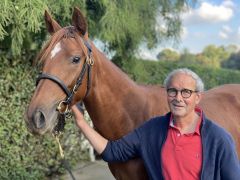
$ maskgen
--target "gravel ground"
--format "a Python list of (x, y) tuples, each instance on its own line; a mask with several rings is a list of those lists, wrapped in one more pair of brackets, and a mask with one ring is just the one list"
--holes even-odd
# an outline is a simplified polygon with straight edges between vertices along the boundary
[[(114, 180), (114, 178), (110, 171), (106, 162), (100, 160), (96, 160), (98, 161), (92, 162), (81, 163), (72, 170), (74, 176), (76, 180)], [(58, 177), (51, 178), (50, 180), (72, 180), (72, 179), (68, 172), (65, 175)]]

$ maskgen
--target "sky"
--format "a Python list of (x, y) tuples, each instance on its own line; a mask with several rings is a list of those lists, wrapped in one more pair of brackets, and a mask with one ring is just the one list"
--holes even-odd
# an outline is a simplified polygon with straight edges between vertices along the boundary
[(218, 46), (225, 46), (229, 45), (234, 44), (240, 47), (240, 0), (198, 0), (198, 3), (193, 7), (195, 8), (191, 8), (186, 12), (181, 15), (183, 27), (182, 28), (181, 40), (178, 46), (167, 45), (165, 46), (161, 45), (157, 45), (157, 47), (149, 51), (143, 44), (139, 50), (138, 55), (143, 58), (152, 59), (156, 59), (156, 55), (164, 48), (169, 48), (174, 49), (180, 52), (187, 48), (190, 52), (195, 53), (199, 53), (208, 45), (212, 44)]

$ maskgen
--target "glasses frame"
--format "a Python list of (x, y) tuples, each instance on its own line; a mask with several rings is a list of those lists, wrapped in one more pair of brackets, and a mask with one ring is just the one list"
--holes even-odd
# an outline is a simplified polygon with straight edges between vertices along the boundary
[[(175, 88), (168, 88), (167, 90), (167, 94), (168, 96), (173, 98), (177, 96), (180, 91), (181, 96), (186, 99), (191, 97), (193, 93), (197, 93), (200, 91), (194, 90), (189, 90), (191, 89), (184, 88), (180, 90), (179, 90)], [(175, 95), (170, 95), (170, 91), (169, 93), (170, 90), (173, 94), (174, 91)], [(186, 96), (186, 94), (190, 95), (188, 96)], [(188, 91), (190, 93), (187, 93)], [(186, 93), (185, 95), (183, 94)]]

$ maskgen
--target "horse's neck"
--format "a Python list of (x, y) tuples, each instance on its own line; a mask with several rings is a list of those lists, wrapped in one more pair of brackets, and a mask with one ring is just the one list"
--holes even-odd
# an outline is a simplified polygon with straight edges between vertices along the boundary
[[(139, 86), (133, 81), (115, 65), (108, 59), (107, 60), (106, 56), (96, 49), (94, 49), (96, 53), (94, 57), (95, 63), (93, 67), (92, 76), (92, 82), (93, 90), (97, 89), (97, 91), (94, 91), (94, 94), (92, 94), (95, 98), (98, 94), (100, 96), (104, 95), (106, 96), (108, 92), (111, 98), (110, 94), (115, 95), (112, 98), (122, 97), (126, 92), (126, 87), (128, 87), (128, 89), (135, 90), (139, 88)], [(101, 100), (105, 100), (106, 102), (110, 101), (104, 98)]]
[[(147, 94), (143, 87), (139, 86), (134, 82), (125, 74), (117, 67), (111, 62), (101, 53), (95, 49), (95, 55), (94, 57), (95, 63), (92, 70), (92, 80), (90, 92), (88, 97), (84, 101), (85, 105), (90, 116), (96, 129), (109, 138), (113, 138), (117, 136), (120, 136), (131, 130), (142, 122), (144, 118), (150, 118), (145, 115), (150, 112), (144, 108), (149, 105), (147, 101)], [(116, 136), (113, 134), (115, 132)]]

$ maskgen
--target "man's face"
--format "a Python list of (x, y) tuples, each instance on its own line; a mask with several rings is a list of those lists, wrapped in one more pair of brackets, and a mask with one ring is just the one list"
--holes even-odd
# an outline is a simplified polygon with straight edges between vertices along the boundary
[[(195, 110), (194, 110), (196, 106), (200, 101), (201, 97), (201, 94), (197, 92), (193, 92), (196, 91), (196, 83), (194, 79), (189, 75), (182, 73), (177, 73), (179, 74), (175, 74), (173, 78), (172, 78), (169, 86), (168, 89), (172, 89), (174, 91), (175, 89), (178, 90), (178, 91), (175, 97), (171, 96), (168, 95), (167, 98), (169, 107), (174, 117), (185, 117), (195, 112)], [(187, 98), (182, 97), (189, 93), (191, 96)], [(181, 93), (181, 89), (182, 90), (184, 89), (188, 92), (182, 91), (182, 95)], [(190, 90), (193, 91), (192, 93), (188, 91), (186, 90)]]

